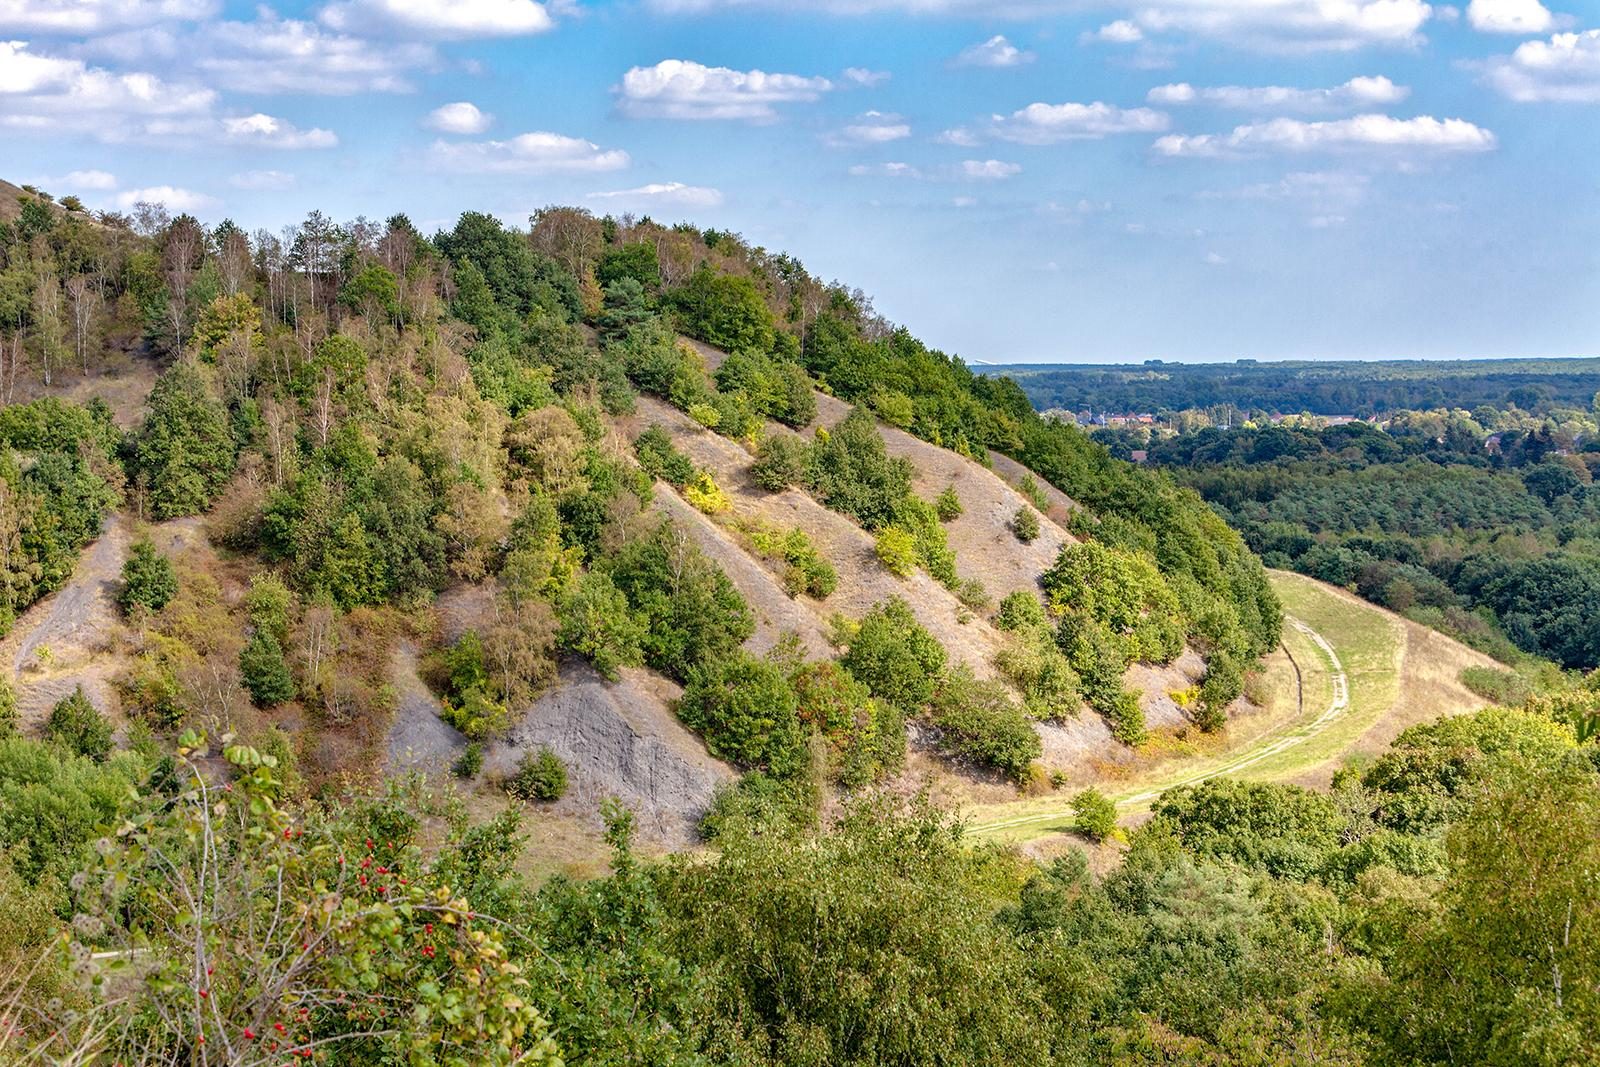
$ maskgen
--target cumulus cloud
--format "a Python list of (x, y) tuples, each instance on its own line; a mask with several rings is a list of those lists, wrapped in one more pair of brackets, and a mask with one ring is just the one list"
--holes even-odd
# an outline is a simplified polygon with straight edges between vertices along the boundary
[(114, 175), (106, 171), (90, 169), (91, 170), (77, 170), (70, 172), (60, 179), (59, 184), (72, 189), (99, 191), (106, 191), (115, 189), (119, 183)]
[(1125, 109), (1098, 101), (1091, 103), (1072, 103), (1050, 104), (1035, 102), (1007, 116), (995, 115), (977, 128), (963, 127), (945, 131), (939, 139), (945, 143), (972, 146), (985, 136), (1021, 144), (1042, 145), (1077, 139), (1097, 139), (1112, 134), (1163, 131), (1169, 126), (1167, 114), (1147, 108)]
[(852, 176), (938, 181), (995, 181), (1007, 179), (1021, 172), (1023, 168), (1018, 164), (993, 159), (983, 160), (964, 160), (957, 164), (943, 166), (927, 170), (905, 162), (893, 162), (854, 165), (847, 172)]
[(673, 205), (700, 208), (714, 207), (722, 204), (723, 196), (720, 190), (710, 187), (694, 186), (679, 182), (652, 183), (629, 189), (588, 193), (590, 199)]
[(1546, 41), (1528, 41), (1518, 46), (1511, 55), (1492, 58), (1485, 66), (1484, 80), (1504, 96), (1519, 102), (1600, 103), (1600, 30), (1554, 34)]
[(634, 67), (625, 74), (618, 88), (623, 112), (633, 117), (697, 120), (730, 119), (752, 121), (773, 121), (777, 116), (775, 104), (814, 101), (835, 87), (827, 78), (755, 70), (739, 71), (724, 67), (710, 67), (691, 61), (668, 59), (649, 67)]
[(193, 44), (199, 55), (195, 66), (223, 88), (246, 93), (297, 93), (345, 95), (367, 92), (409, 92), (413, 87), (408, 74), (436, 65), (437, 55), (430, 45), (406, 42), (379, 43), (359, 36), (328, 32), (314, 22), (280, 18), (265, 8), (253, 22), (222, 22), (206, 27)]
[(1080, 36), (1080, 41), (1084, 43), (1099, 42), (1117, 44), (1129, 44), (1144, 40), (1144, 34), (1137, 24), (1129, 20), (1119, 19), (1107, 24), (1092, 32), (1086, 32)]
[(486, 132), (494, 118), (469, 102), (462, 101), (445, 104), (431, 111), (424, 119), (423, 125), (431, 129), (448, 134), (470, 135)]
[(921, 179), (924, 175), (921, 169), (909, 163), (896, 161), (874, 164), (859, 164), (851, 166), (848, 171), (851, 176), (862, 177), (875, 176), (879, 177)]
[(1307, 89), (1274, 86), (1256, 87), (1230, 86), (1199, 88), (1183, 83), (1158, 86), (1149, 91), (1147, 99), (1151, 104), (1168, 105), (1204, 104), (1241, 110), (1332, 110), (1350, 107), (1370, 107), (1397, 103), (1409, 95), (1409, 88), (1397, 85), (1386, 76), (1354, 77), (1335, 88)]
[(393, 33), (421, 35), (431, 39), (459, 39), (518, 36), (540, 33), (551, 29), (555, 24), (544, 6), (531, 0), (396, 0), (342, 0), (324, 7), (319, 14), (320, 21), (333, 29), (358, 33)]
[(296, 178), (293, 174), (276, 170), (252, 170), (231, 175), (229, 182), (235, 188), (252, 191), (273, 191), (291, 188), (296, 184)]
[(1385, 151), (1476, 152), (1494, 149), (1496, 142), (1493, 133), (1466, 120), (1451, 118), (1442, 120), (1429, 116), (1401, 119), (1379, 114), (1367, 114), (1339, 120), (1312, 122), (1283, 118), (1238, 127), (1226, 135), (1167, 135), (1155, 141), (1154, 150), (1167, 157), (1224, 157), (1269, 152), (1297, 153), (1301, 152), (1351, 150)]
[(219, 206), (219, 201), (208, 195), (168, 185), (127, 190), (117, 195), (116, 202), (119, 207), (126, 210), (141, 202), (165, 205), (168, 209), (178, 212), (203, 212)]
[(1484, 32), (1531, 35), (1549, 32), (1555, 25), (1554, 15), (1538, 0), (1472, 0), (1467, 9), (1467, 19), (1474, 29)]
[(171, 84), (149, 73), (114, 73), (88, 65), (80, 60), (34, 53), (27, 42), (0, 42), (0, 127), (54, 133), (86, 133), (107, 141), (135, 140), (207, 116), (217, 97), (212, 90), (191, 85)]
[(964, 160), (959, 165), (959, 174), (967, 180), (988, 181), (1001, 180), (1015, 176), (1022, 171), (1021, 165), (993, 159), (986, 160)]
[(504, 141), (494, 140), (479, 142), (435, 142), (430, 151), (432, 162), (441, 169), (469, 173), (516, 173), (531, 174), (605, 172), (624, 168), (631, 162), (628, 153), (619, 149), (605, 149), (587, 140), (544, 131), (536, 131), (522, 134)]
[(891, 73), (884, 71), (875, 71), (867, 68), (855, 67), (845, 68), (840, 79), (845, 83), (852, 86), (866, 88), (874, 87), (887, 81), (891, 78)]
[(95, 34), (168, 21), (202, 19), (215, 14), (220, 7), (220, 0), (0, 0), (0, 31), (46, 34)]
[(873, 145), (891, 143), (911, 136), (911, 127), (899, 115), (868, 111), (837, 131), (825, 135), (824, 140), (829, 144), (840, 147)]
[(1031, 63), (1036, 57), (1034, 53), (1017, 48), (1004, 35), (996, 35), (983, 42), (966, 47), (954, 58), (953, 63), (958, 66), (998, 68), (1014, 67)]
[(221, 125), (224, 139), (231, 143), (286, 150), (330, 148), (338, 144), (338, 137), (329, 130), (318, 128), (302, 130), (285, 120), (262, 113), (257, 113), (247, 116), (221, 119)]

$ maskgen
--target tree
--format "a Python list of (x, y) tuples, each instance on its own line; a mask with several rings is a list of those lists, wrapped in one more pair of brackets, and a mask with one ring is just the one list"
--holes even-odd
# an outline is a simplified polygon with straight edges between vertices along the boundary
[(937, 496), (934, 505), (938, 519), (942, 522), (951, 522), (963, 514), (963, 506), (956, 492), (954, 485), (948, 485)]
[(181, 361), (159, 378), (149, 397), (149, 413), (135, 440), (136, 465), (145, 483), (152, 515), (162, 520), (205, 511), (231, 476), (235, 465), (234, 447), (224, 413), (194, 366)]
[(752, 350), (765, 353), (772, 351), (775, 334), (772, 314), (752, 281), (744, 277), (720, 273), (708, 266), (701, 266), (684, 285), (671, 294), (671, 301), (682, 317), (685, 331), (701, 340), (729, 352)]
[(872, 609), (861, 621), (840, 662), (877, 697), (895, 705), (908, 714), (918, 712), (932, 695), (946, 665), (946, 654), (943, 647), (919, 624), (905, 600), (894, 597)]
[(240, 653), (239, 664), (242, 678), (254, 701), (259, 707), (272, 707), (295, 696), (296, 686), (279, 640), (270, 629), (261, 627), (256, 629), (251, 638)]
[(96, 762), (104, 762), (112, 750), (112, 726), (88, 699), (80, 685), (71, 694), (54, 705), (45, 725), (45, 735), (47, 739), (61, 745), (74, 754), (84, 756)]
[(1018, 540), (1026, 544), (1030, 543), (1039, 536), (1041, 529), (1038, 513), (1030, 506), (1024, 503), (1015, 512), (1011, 521), (1010, 527)]
[(1091, 788), (1080, 791), (1072, 799), (1076, 828), (1093, 842), (1102, 842), (1116, 830), (1117, 816), (1115, 803), (1097, 790)]
[(621, 666), (635, 666), (642, 662), (642, 647), (645, 637), (644, 623), (634, 615), (627, 598), (603, 571), (584, 574), (573, 593), (562, 606), (558, 641), (561, 647), (584, 657), (604, 676), (614, 680)]
[(798, 701), (791, 682), (777, 665), (739, 650), (727, 657), (701, 664), (691, 670), (678, 709), (678, 716), (687, 726), (703, 736), (711, 753), (747, 768), (762, 768), (778, 779), (795, 775), (806, 766), (805, 736), (798, 713)]
[(516, 772), (505, 783), (505, 789), (512, 796), (525, 801), (551, 802), (559, 799), (565, 794), (568, 784), (568, 773), (566, 765), (550, 747), (542, 746), (535, 752), (525, 752), (520, 759)]
[(122, 568), (122, 584), (117, 595), (118, 603), (126, 614), (132, 614), (137, 607), (152, 612), (158, 612), (178, 594), (178, 581), (170, 561), (156, 547), (148, 537), (142, 537), (131, 547), (129, 556)]

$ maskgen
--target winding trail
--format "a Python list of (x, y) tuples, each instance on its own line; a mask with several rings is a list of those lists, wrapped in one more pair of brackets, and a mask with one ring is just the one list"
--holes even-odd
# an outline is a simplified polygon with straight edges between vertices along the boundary
[[(1237, 773), (1302, 744), (1321, 733), (1340, 718), (1350, 708), (1349, 679), (1338, 654), (1326, 638), (1300, 619), (1286, 616), (1286, 621), (1310, 640), (1323, 660), (1321, 668), (1331, 678), (1331, 698), (1327, 707), (1308, 720), (1304, 714), (1250, 747), (1200, 771), (1163, 783), (1159, 786), (1116, 795), (1112, 798), (1119, 808), (1139, 810), (1168, 790), (1218, 777)], [(1072, 817), (1070, 802), (1064, 801), (1048, 810), (1001, 818), (968, 826), (969, 834), (984, 835)], [(1300, 686), (1303, 701), (1305, 682), (1302, 676)]]

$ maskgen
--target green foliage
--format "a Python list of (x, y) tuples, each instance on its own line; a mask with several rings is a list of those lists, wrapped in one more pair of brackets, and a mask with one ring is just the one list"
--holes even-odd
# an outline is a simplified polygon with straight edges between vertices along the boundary
[(1461, 669), (1460, 682), (1473, 693), (1495, 704), (1506, 706), (1520, 705), (1534, 694), (1527, 677), (1512, 670), (1471, 665)]
[(964, 508), (952, 484), (941, 491), (936, 498), (934, 505), (938, 519), (942, 522), (952, 522), (963, 514)]
[(772, 433), (763, 437), (757, 448), (755, 459), (750, 470), (752, 478), (759, 487), (771, 492), (778, 492), (788, 488), (806, 484), (810, 460), (810, 447), (801, 439), (786, 433)]
[(170, 561), (159, 551), (148, 537), (142, 537), (132, 545), (121, 572), (122, 584), (117, 594), (118, 604), (125, 613), (132, 614), (137, 607), (152, 612), (159, 611), (178, 594), (178, 581)]
[[(1011, 642), (997, 653), (994, 666), (1021, 692), (1028, 714), (1039, 720), (1061, 720), (1077, 716), (1081, 697), (1079, 676), (1055, 642), (1048, 628), (1038, 625), (1021, 630)], [(1038, 602), (1029, 595), (1024, 594), (1036, 607)]]
[(919, 557), (915, 538), (910, 532), (895, 526), (888, 526), (881, 529), (876, 537), (875, 550), (878, 559), (891, 574), (903, 579), (911, 577), (916, 571)]
[(1277, 877), (1305, 880), (1319, 873), (1340, 845), (1345, 820), (1331, 797), (1294, 786), (1217, 777), (1193, 786), (1183, 786), (1163, 794), (1153, 808), (1153, 829), (1172, 833), (1182, 846), (1192, 853), (1232, 861), (1267, 871)]
[(1031, 507), (1027, 505), (1021, 505), (1015, 512), (1010, 523), (1010, 527), (1018, 540), (1024, 543), (1030, 543), (1039, 536), (1041, 529), (1038, 513)]
[(470, 780), (474, 778), (481, 772), (484, 761), (484, 747), (481, 741), (469, 741), (463, 748), (461, 753), (452, 765), (452, 772), (456, 777), (466, 780)]
[(773, 359), (763, 351), (743, 350), (728, 354), (714, 375), (718, 390), (723, 394), (737, 396), (748, 410), (757, 416), (776, 419), (792, 427), (801, 428), (809, 424), (816, 416), (816, 403), (810, 380), (803, 369), (795, 364)]
[(53, 884), (56, 893), (65, 888), (66, 880), (86, 862), (90, 843), (133, 803), (135, 782), (143, 780), (147, 771), (137, 756), (121, 752), (100, 763), (58, 746), (16, 736), (0, 737), (0, 849), (8, 854), (14, 870), (29, 883)]
[(561, 606), (561, 627), (558, 639), (560, 647), (585, 657), (602, 675), (614, 680), (620, 667), (637, 665), (642, 662), (645, 624), (635, 616), (626, 596), (604, 571), (584, 574), (573, 593)]
[(666, 431), (657, 424), (653, 424), (635, 440), (635, 453), (647, 474), (680, 489), (690, 482), (696, 473), (692, 461), (674, 446)]
[(1016, 590), (1002, 598), (995, 617), (995, 625), (1002, 630), (1011, 631), (1025, 631), (1045, 626), (1047, 621), (1044, 609), (1035, 595), (1024, 590)]
[(596, 268), (596, 276), (600, 285), (607, 288), (624, 279), (632, 280), (647, 292), (657, 290), (660, 285), (660, 270), (656, 248), (651, 242), (638, 241), (610, 248), (603, 253)]
[(54, 705), (45, 723), (44, 729), (45, 737), (74, 755), (83, 756), (97, 763), (106, 761), (112, 750), (112, 725), (87, 698), (80, 685), (74, 692)]
[(651, 534), (628, 543), (606, 565), (615, 587), (620, 590), (643, 626), (639, 644), (647, 665), (681, 680), (698, 664), (726, 657), (754, 632), (754, 616), (727, 576), (701, 553), (683, 532), (670, 523), (664, 523)]
[(19, 718), (15, 689), (8, 679), (0, 677), (0, 740), (13, 736), (18, 732)]
[(739, 651), (728, 656), (699, 664), (690, 670), (677, 711), (682, 722), (705, 738), (709, 750), (715, 755), (745, 767), (762, 768), (775, 778), (791, 777), (804, 770), (806, 759), (805, 736), (798, 712), (798, 701), (793, 687), (780, 666)]
[(1201, 684), (1195, 720), (1204, 730), (1216, 730), (1226, 721), (1226, 709), (1242, 694), (1244, 687), (1244, 670), (1235, 657), (1224, 648), (1212, 652), (1207, 662), (1207, 669)]
[(249, 589), (244, 597), (244, 607), (251, 624), (259, 630), (265, 630), (277, 639), (281, 646), (288, 641), (290, 624), (294, 608), (294, 596), (278, 576), (269, 572), (262, 572), (252, 577)]
[(1131, 747), (1138, 747), (1147, 740), (1148, 734), (1138, 692), (1123, 690), (1118, 693), (1106, 713), (1110, 723), (1112, 738)]
[(772, 350), (775, 336), (773, 318), (763, 299), (749, 278), (719, 273), (708, 266), (701, 266), (680, 289), (671, 292), (670, 303), (679, 315), (684, 332), (728, 352), (751, 350), (764, 353)]
[(1090, 788), (1077, 792), (1072, 801), (1076, 829), (1090, 840), (1097, 843), (1106, 840), (1116, 830), (1117, 816), (1115, 803), (1097, 790)]
[(938, 745), (942, 751), (1001, 771), (1018, 781), (1025, 779), (1033, 762), (1042, 755), (1042, 745), (1029, 717), (998, 681), (978, 679), (963, 665), (945, 675), (929, 703), (928, 718), (939, 730)]
[(839, 662), (875, 696), (910, 714), (918, 712), (932, 696), (946, 666), (946, 654), (942, 646), (917, 621), (908, 604), (902, 598), (894, 597), (872, 609), (861, 621)]
[(288, 700), (295, 695), (296, 685), (278, 638), (272, 630), (258, 627), (240, 653), (239, 666), (243, 683), (259, 707), (271, 707)]
[(1162, 623), (1179, 615), (1177, 600), (1154, 565), (1141, 555), (1093, 541), (1063, 545), (1055, 563), (1040, 579), (1050, 605), (1056, 613), (1075, 612), (1107, 628), (1114, 635), (1133, 638), (1132, 652), (1137, 658), (1151, 662), (1169, 662), (1181, 651), (1182, 633), (1163, 627)]
[(515, 772), (505, 783), (505, 790), (516, 799), (532, 802), (551, 802), (560, 799), (566, 792), (568, 785), (568, 773), (566, 765), (549, 746), (542, 746), (535, 752), (525, 752), (520, 759)]
[(857, 407), (827, 434), (820, 434), (811, 451), (811, 487), (818, 499), (830, 508), (848, 515), (870, 530), (878, 530), (900, 519), (905, 501), (911, 496), (912, 466), (903, 458), (891, 458), (872, 417)]
[(895, 705), (873, 698), (865, 686), (834, 661), (807, 662), (790, 676), (797, 700), (797, 713), (802, 723), (816, 730), (827, 741), (830, 773), (847, 789), (868, 785), (902, 766), (905, 758), (905, 717)]
[(135, 448), (137, 470), (147, 491), (151, 515), (162, 520), (205, 511), (230, 477), (235, 466), (235, 449), (224, 411), (211, 394), (196, 367), (180, 362), (160, 377), (150, 394), (146, 419), (137, 436)]

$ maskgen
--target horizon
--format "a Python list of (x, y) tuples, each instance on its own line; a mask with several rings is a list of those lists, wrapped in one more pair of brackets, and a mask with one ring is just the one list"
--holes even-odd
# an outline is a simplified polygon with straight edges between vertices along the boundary
[(640, 0), (621, 4), (493, 0), (450, 6), (383, 0), (283, 3), (272, 9), (230, 0), (19, 0), (0, 9), (0, 124), (15, 148), (11, 178), (114, 211), (146, 198), (206, 220), (276, 227), (318, 208), (341, 220), (405, 211), (428, 233), (475, 209), (522, 227), (535, 205), (562, 203), (731, 230), (870, 294), (883, 315), (977, 366), (1314, 360), (1581, 358), (1600, 340), (1600, 146), (1592, 136), (1600, 92), (1600, 31), (1582, 5), (1520, 0), (1247, 3), (1242, 0), (1018, 0), (995, 17), (968, 0), (802, 0)]

